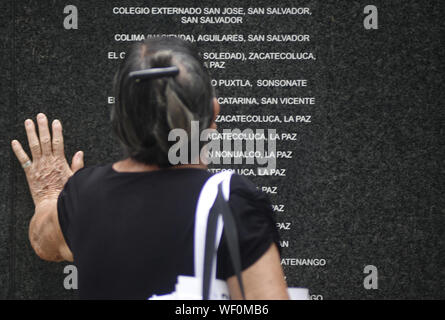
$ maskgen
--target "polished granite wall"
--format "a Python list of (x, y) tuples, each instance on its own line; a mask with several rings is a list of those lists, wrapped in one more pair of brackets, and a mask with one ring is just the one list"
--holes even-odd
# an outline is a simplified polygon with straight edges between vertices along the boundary
[[(118, 62), (107, 58), (108, 51), (124, 51), (127, 43), (114, 42), (115, 33), (296, 33), (311, 34), (310, 44), (210, 44), (203, 44), (206, 50), (225, 51), (262, 51), (309, 50), (317, 56), (315, 61), (269, 63), (257, 62), (235, 63), (226, 70), (211, 70), (214, 78), (266, 79), (271, 78), (304, 78), (309, 80), (309, 88), (289, 89), (240, 88), (219, 88), (217, 93), (227, 96), (261, 96), (303, 95), (316, 97), (316, 105), (291, 107), (223, 106), (222, 114), (311, 114), (311, 124), (271, 124), (280, 132), (298, 132), (298, 142), (279, 142), (279, 149), (293, 150), (293, 159), (279, 160), (278, 167), (287, 169), (286, 177), (251, 177), (256, 184), (278, 186), (278, 195), (270, 195), (273, 204), (285, 204), (285, 211), (277, 214), (277, 221), (292, 223), (291, 230), (280, 230), (283, 239), (289, 241), (289, 247), (283, 249), (283, 258), (325, 259), (326, 266), (284, 266), (289, 286), (307, 286), (312, 294), (328, 299), (381, 299), (444, 298), (444, 268), (443, 139), (443, 52), (439, 40), (443, 32), (443, 18), (440, 14), (438, 1), (290, 1), (218, 1), (218, 6), (268, 7), (308, 6), (313, 15), (305, 17), (246, 17), (243, 25), (183, 25), (174, 17), (117, 16), (112, 14), (113, 6), (155, 6), (156, 1), (19, 1), (2, 1), (0, 5), (1, 44), (0, 87), (1, 101), (0, 134), (0, 298), (26, 299), (75, 298), (77, 293), (63, 289), (63, 267), (67, 264), (42, 262), (32, 251), (27, 238), (27, 227), (34, 209), (23, 174), (8, 145), (13, 137), (25, 142), (23, 120), (44, 111), (50, 119), (59, 118), (64, 125), (66, 152), (69, 159), (76, 150), (84, 150), (87, 166), (119, 159), (119, 148), (111, 136), (107, 98), (111, 94), (111, 81)], [(363, 7), (373, 3), (379, 10), (379, 30), (365, 30), (363, 26)], [(79, 30), (63, 29), (63, 8), (70, 3), (79, 9)], [(377, 266), (379, 274), (379, 289), (366, 291), (363, 286), (363, 268), (367, 265)], [(209, 6), (208, 2), (183, 0), (181, 6)], [(175, 5), (175, 1), (162, 1), (163, 5)]]

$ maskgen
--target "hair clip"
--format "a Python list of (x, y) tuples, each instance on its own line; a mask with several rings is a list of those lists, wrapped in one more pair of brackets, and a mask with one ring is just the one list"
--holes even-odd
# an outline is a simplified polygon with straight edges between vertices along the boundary
[(137, 82), (163, 77), (170, 77), (175, 76), (179, 74), (179, 68), (176, 66), (170, 66), (172, 67), (158, 68), (152, 68), (143, 70), (135, 71), (129, 73), (128, 77), (135, 80)]

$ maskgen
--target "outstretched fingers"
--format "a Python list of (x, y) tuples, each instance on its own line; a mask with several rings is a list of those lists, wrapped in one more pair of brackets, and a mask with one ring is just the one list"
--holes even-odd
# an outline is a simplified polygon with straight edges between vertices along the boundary
[(80, 169), (84, 167), (84, 155), (82, 151), (78, 151), (73, 157), (71, 167), (73, 174)]
[(51, 137), (48, 126), (48, 122), (47, 118), (43, 113), (39, 113), (37, 116), (37, 120), (39, 133), (40, 143), (42, 154), (44, 156), (49, 156), (52, 154)]
[(53, 155), (60, 158), (64, 158), (65, 157), (64, 152), (64, 144), (62, 130), (62, 126), (60, 121), (56, 119), (52, 123), (52, 131), (53, 135), (52, 146)]
[(30, 159), (24, 150), (22, 146), (19, 141), (15, 140), (14, 139), (11, 143), (11, 144), (13, 151), (21, 165), (26, 173), (30, 170), (31, 161)]
[(30, 147), (32, 157), (34, 161), (41, 157), (41, 151), (40, 142), (38, 136), (37, 137), (35, 126), (33, 121), (29, 119), (28, 118), (25, 122), (25, 129), (28, 141), (29, 149)]

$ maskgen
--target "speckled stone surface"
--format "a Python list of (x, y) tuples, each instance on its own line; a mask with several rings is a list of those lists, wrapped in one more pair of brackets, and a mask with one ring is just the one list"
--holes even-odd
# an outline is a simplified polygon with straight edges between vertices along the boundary
[[(283, 258), (326, 259), (326, 266), (284, 266), (289, 286), (309, 287), (311, 293), (327, 299), (377, 299), (445, 298), (444, 285), (445, 262), (444, 258), (443, 139), (444, 107), (443, 63), (444, 53), (439, 40), (443, 33), (443, 18), (439, 11), (439, 1), (303, 1), (298, 5), (310, 7), (313, 15), (304, 17), (246, 17), (243, 25), (181, 25), (175, 16), (153, 17), (112, 15), (113, 6), (149, 6), (143, 1), (69, 1), (79, 9), (79, 30), (63, 30), (63, 1), (18, 1), (2, 1), (0, 5), (1, 44), (0, 87), (1, 100), (0, 241), (0, 297), (21, 299), (76, 298), (76, 294), (63, 288), (63, 264), (40, 261), (29, 246), (27, 230), (33, 207), (24, 176), (9, 148), (10, 139), (16, 138), (25, 143), (23, 120), (40, 112), (61, 120), (64, 126), (66, 153), (69, 159), (78, 150), (84, 150), (87, 166), (119, 159), (119, 148), (111, 136), (107, 98), (111, 94), (111, 81), (118, 62), (106, 59), (109, 51), (125, 51), (128, 44), (112, 40), (115, 33), (160, 33), (207, 34), (306, 33), (312, 37), (309, 44), (231, 43), (226, 44), (208, 43), (201, 45), (206, 51), (267, 51), (308, 50), (316, 55), (317, 61), (232, 63), (226, 70), (212, 72), (214, 79), (308, 79), (308, 88), (217, 88), (220, 96), (315, 96), (316, 106), (225, 106), (222, 114), (311, 114), (313, 119), (311, 124), (272, 124), (280, 132), (298, 132), (298, 142), (279, 142), (278, 149), (294, 151), (293, 159), (278, 159), (278, 167), (287, 169), (287, 177), (252, 177), (256, 185), (277, 185), (279, 194), (270, 196), (272, 203), (285, 205), (285, 211), (277, 213), (277, 221), (292, 223), (290, 230), (280, 230), (283, 240), (289, 241), (289, 248), (283, 248)], [(368, 4), (376, 5), (379, 11), (379, 30), (365, 30), (363, 26), (363, 8)], [(366, 291), (363, 286), (363, 267), (374, 264), (379, 270), (379, 289)], [(254, 7), (293, 7), (295, 1), (269, 1), (257, 0)], [(220, 0), (218, 6), (254, 6), (242, 2)], [(184, 1), (179, 6), (209, 6), (204, 1)], [(174, 1), (151, 1), (150, 5), (179, 5)], [(268, 128), (261, 124), (253, 124), (254, 128)], [(233, 124), (221, 124), (222, 129)]]
[(12, 229), (13, 222), (11, 219), (11, 199), (10, 195), (11, 189), (11, 179), (14, 179), (15, 171), (11, 166), (11, 157), (9, 151), (6, 149), (9, 142), (7, 138), (10, 123), (13, 121), (14, 113), (10, 112), (9, 108), (12, 104), (11, 98), (12, 88), (11, 73), (13, 57), (11, 36), (13, 33), (10, 22), (12, 17), (12, 12), (10, 3), (1, 2), (0, 5), (0, 27), (2, 31), (0, 34), (0, 55), (1, 59), (0, 68), (0, 95), (2, 102), (0, 105), (0, 143), (2, 152), (0, 152), (0, 236), (0, 298), (5, 298), (10, 290), (9, 286), (12, 282), (10, 277), (11, 275), (10, 271), (13, 267), (10, 263), (12, 263), (10, 246), (11, 240), (10, 236), (14, 233)]

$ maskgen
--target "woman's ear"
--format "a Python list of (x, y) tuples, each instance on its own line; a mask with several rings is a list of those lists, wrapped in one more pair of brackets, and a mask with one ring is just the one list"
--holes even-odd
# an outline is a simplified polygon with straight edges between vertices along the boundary
[(220, 111), (220, 106), (216, 97), (213, 100), (213, 110), (214, 114), (209, 128), (212, 129), (217, 129), (217, 127), (216, 122), (215, 122), (218, 115)]

